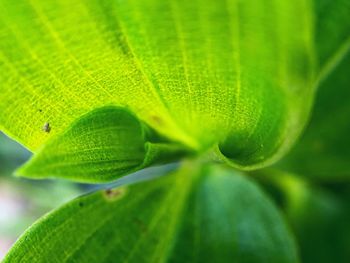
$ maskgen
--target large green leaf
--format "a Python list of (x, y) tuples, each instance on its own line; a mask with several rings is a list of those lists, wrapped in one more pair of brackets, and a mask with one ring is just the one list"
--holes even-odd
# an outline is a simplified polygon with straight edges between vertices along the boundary
[(350, 53), (348, 53), (336, 70), (324, 81), (319, 90), (311, 120), (303, 136), (293, 149), (278, 165), (281, 168), (305, 176), (326, 180), (348, 180), (350, 173), (350, 81), (349, 69), (350, 61)]
[(215, 166), (198, 166), (191, 163), (174, 174), (162, 177), (150, 182), (105, 191), (101, 191), (78, 198), (46, 216), (29, 229), (17, 242), (7, 256), (4, 262), (171, 262), (234, 262), (271, 263), (298, 262), (295, 245), (278, 211), (258, 187), (247, 178), (234, 172)]
[[(35, 152), (49, 139), (67, 130), (70, 125), (87, 112), (106, 105), (125, 106), (147, 125), (169, 140), (180, 143), (197, 151), (212, 151), (239, 168), (252, 168), (268, 164), (283, 154), (290, 146), (300, 132), (307, 117), (312, 99), (315, 81), (314, 22), (313, 17), (316, 12), (311, 1), (279, 1), (275, 0), (253, 1), (220, 0), (216, 1), (133, 0), (125, 1), (96, 0), (58, 1), (32, 0), (15, 2), (8, 0), (1, 0), (0, 38), (0, 113), (0, 128)], [(48, 133), (41, 129), (47, 122), (52, 130)]]
[[(17, 2), (2, 0), (0, 4), (3, 11), (0, 21), (0, 113), (0, 128), (35, 152), (43, 146), (48, 139), (64, 132), (83, 115), (95, 109), (108, 105), (124, 106), (144, 123), (169, 142), (200, 152), (208, 152), (212, 158), (224, 160), (237, 168), (250, 169), (268, 165), (283, 155), (291, 146), (302, 130), (307, 119), (315, 88), (334, 68), (339, 60), (349, 47), (350, 23), (348, 17), (350, 7), (347, 0), (298, 1), (284, 1), (270, 0), (258, 1), (218, 0), (177, 1), (171, 0), (122, 1), (98, 0), (57, 1), (31, 0)], [(52, 128), (49, 133), (41, 129), (46, 124)]]

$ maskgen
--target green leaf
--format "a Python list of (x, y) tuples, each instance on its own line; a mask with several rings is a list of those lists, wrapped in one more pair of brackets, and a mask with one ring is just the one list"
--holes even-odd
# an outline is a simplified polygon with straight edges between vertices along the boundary
[[(331, 1), (325, 0), (315, 1), (317, 14), (316, 38), (320, 64), (321, 67), (317, 81), (321, 84), (318, 91), (316, 98), (312, 117), (306, 129), (304, 134), (289, 154), (280, 161), (276, 166), (280, 169), (292, 172), (299, 175), (325, 181), (331, 181), (335, 180), (339, 181), (348, 180), (350, 175), (350, 138), (348, 135), (350, 131), (350, 124), (349, 120), (350, 112), (350, 92), (349, 88), (350, 82), (349, 72), (350, 56), (350, 22), (349, 18), (350, 10), (350, 2), (345, 0)], [(339, 46), (334, 44), (339, 42)]]
[(319, 90), (311, 120), (304, 134), (301, 139), (289, 154), (277, 164), (281, 169), (293, 172), (301, 175), (324, 180), (348, 180), (350, 175), (350, 123), (349, 119), (350, 113), (350, 77), (349, 73), (350, 57), (350, 53), (348, 53), (336, 70), (324, 81)]
[[(312, 2), (303, 0), (289, 1), (266, 0), (262, 1), (250, 0), (246, 1), (228, 0), (209, 1), (137, 0), (124, 1), (94, 0), (58, 1), (32, 0), (17, 2), (1, 0), (0, 36), (0, 128), (35, 152), (51, 138), (63, 133), (79, 118), (90, 111), (108, 105), (114, 105), (126, 107), (156, 132), (169, 140), (200, 152), (212, 151), (215, 158), (226, 159), (231, 165), (244, 169), (250, 169), (267, 165), (282, 156), (290, 147), (300, 133), (307, 118), (313, 96), (317, 64), (314, 43), (314, 16), (316, 12)], [(48, 122), (51, 128), (49, 134), (41, 129)]]
[(350, 253), (349, 249), (350, 243), (350, 237), (349, 239), (350, 229), (349, 223), (350, 217), (350, 211), (348, 203), (350, 201), (349, 196), (346, 198), (339, 196), (326, 189), (304, 185), (302, 189), (303, 196), (289, 197), (293, 199), (299, 198), (297, 207), (289, 206), (287, 211), (288, 221), (292, 227), (297, 238), (300, 249), (300, 255), (303, 262), (308, 263), (315, 263), (313, 262), (324, 263), (334, 262), (341, 263), (348, 263), (350, 260)]
[(321, 81), (326, 78), (329, 73), (332, 72), (339, 62), (350, 49), (350, 22), (349, 18), (350, 10), (350, 2), (346, 0), (338, 0), (334, 1), (330, 0), (314, 0), (314, 6), (316, 11), (315, 18), (315, 41), (318, 58), (318, 63), (320, 68), (319, 72), (318, 81)]
[(234, 262), (271, 263), (298, 262), (295, 245), (278, 211), (271, 202), (254, 183), (244, 176), (217, 166), (199, 166), (191, 163), (177, 172), (149, 182), (93, 193), (77, 199), (44, 217), (28, 230), (17, 242), (7, 256), (4, 262), (156, 262)]
[(152, 130), (139, 121), (129, 112), (123, 108), (110, 106), (97, 109), (87, 114), (81, 118), (68, 129), (65, 133), (50, 141), (43, 149), (39, 150), (35, 156), (17, 172), (18, 175), (33, 178), (45, 178), (48, 176), (53, 177), (73, 179), (77, 181), (88, 182), (103, 182), (112, 180), (122, 175), (136, 171), (153, 164), (159, 164), (169, 162), (189, 153), (185, 151), (185, 147), (180, 145), (174, 144), (164, 143), (161, 138), (157, 138)]
[(350, 216), (350, 187), (346, 184), (330, 184), (316, 185), (307, 180), (303, 177), (296, 175), (279, 171), (265, 169), (264, 171), (254, 172), (258, 174), (257, 178), (262, 182), (265, 187), (280, 204), (286, 215), (286, 217), (294, 232), (300, 249), (300, 257), (302, 262), (307, 263), (327, 263), (331, 262), (346, 263), (350, 261), (350, 228), (349, 224)]

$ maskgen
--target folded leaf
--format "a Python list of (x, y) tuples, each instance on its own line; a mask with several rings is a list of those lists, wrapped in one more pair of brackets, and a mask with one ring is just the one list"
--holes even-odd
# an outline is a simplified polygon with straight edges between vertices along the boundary
[(89, 113), (81, 118), (68, 129), (65, 133), (49, 142), (43, 149), (39, 150), (35, 156), (17, 172), (18, 175), (33, 178), (40, 178), (53, 177), (73, 179), (76, 181), (87, 182), (103, 182), (112, 180), (124, 174), (139, 170), (153, 164), (159, 164), (169, 162), (182, 156), (190, 154), (190, 151), (186, 152), (184, 146), (175, 144), (164, 143), (161, 138), (157, 138), (152, 130), (147, 127), (128, 111), (122, 108), (110, 106), (97, 109)]
[(207, 152), (212, 149), (215, 155), (242, 169), (251, 169), (269, 164), (281, 156), (292, 144), (301, 131), (307, 118), (313, 95), (316, 70), (314, 39), (315, 10), (312, 1), (298, 0), (294, 1), (256, 0), (243, 1), (229, 0), (208, 1), (138, 0), (123, 1), (95, 0), (58, 1), (32, 0), (17, 2), (1, 0), (0, 39), (0, 125), (1, 129), (35, 152), (50, 138), (67, 130), (72, 123), (88, 112), (106, 105), (117, 105), (126, 107), (157, 133), (196, 151)]
[(81, 197), (69, 203), (40, 220), (20, 238), (6, 257), (4, 262), (140, 262), (217, 262), (272, 263), (297, 262), (296, 248), (277, 209), (255, 184), (243, 176), (216, 166), (198, 166), (190, 164), (176, 173), (162, 177), (150, 182), (105, 191), (101, 191)]
[(319, 90), (311, 120), (304, 134), (293, 150), (276, 165), (280, 168), (286, 170), (305, 176), (326, 180), (340, 180), (349, 179), (350, 173), (350, 102), (350, 77), (349, 73), (350, 57), (350, 53), (348, 53), (336, 70), (324, 81)]

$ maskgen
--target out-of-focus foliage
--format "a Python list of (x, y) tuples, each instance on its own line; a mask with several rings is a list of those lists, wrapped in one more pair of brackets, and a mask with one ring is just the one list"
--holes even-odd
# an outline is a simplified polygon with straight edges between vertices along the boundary
[(26, 161), (28, 160), (31, 155), (31, 153), (12, 141), (3, 134), (0, 131), (0, 176), (6, 175), (10, 173), (16, 168), (20, 165), (21, 165)]
[(68, 262), (72, 260), (76, 262), (200, 262), (285, 263), (294, 263), (298, 261), (295, 243), (278, 211), (271, 202), (251, 180), (237, 173), (215, 166), (198, 166), (198, 164), (189, 163), (177, 172), (149, 182), (105, 191), (101, 191), (82, 197), (71, 202), (45, 217), (28, 230), (10, 252), (4, 262)]
[(36, 220), (44, 214), (56, 207), (78, 195), (82, 192), (79, 188), (71, 183), (57, 182), (36, 182), (10, 177), (14, 169), (25, 162), (30, 156), (29, 152), (19, 145), (0, 133), (0, 259), (4, 256), (7, 251), (20, 234)]
[(350, 51), (338, 67), (334, 71), (322, 84), (319, 89), (315, 103), (311, 120), (306, 130), (301, 139), (289, 154), (278, 164), (279, 168), (293, 172), (300, 175), (319, 179), (326, 181), (339, 181), (348, 182), (350, 177), (350, 72)]
[(302, 263), (329, 263), (333, 262), (342, 263), (348, 263), (350, 259), (350, 184), (338, 183), (316, 184), (304, 179), (301, 176), (274, 170), (267, 170), (254, 173), (255, 177), (261, 182), (264, 187), (276, 201), (284, 212), (288, 221), (291, 226), (296, 238), (299, 248)]

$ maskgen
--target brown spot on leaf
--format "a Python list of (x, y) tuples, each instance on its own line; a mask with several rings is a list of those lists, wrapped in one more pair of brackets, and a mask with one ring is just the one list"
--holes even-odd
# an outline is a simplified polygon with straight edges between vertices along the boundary
[(126, 192), (126, 188), (117, 188), (115, 189), (108, 189), (104, 191), (104, 195), (107, 199), (108, 200), (116, 200), (124, 196), (125, 192)]

